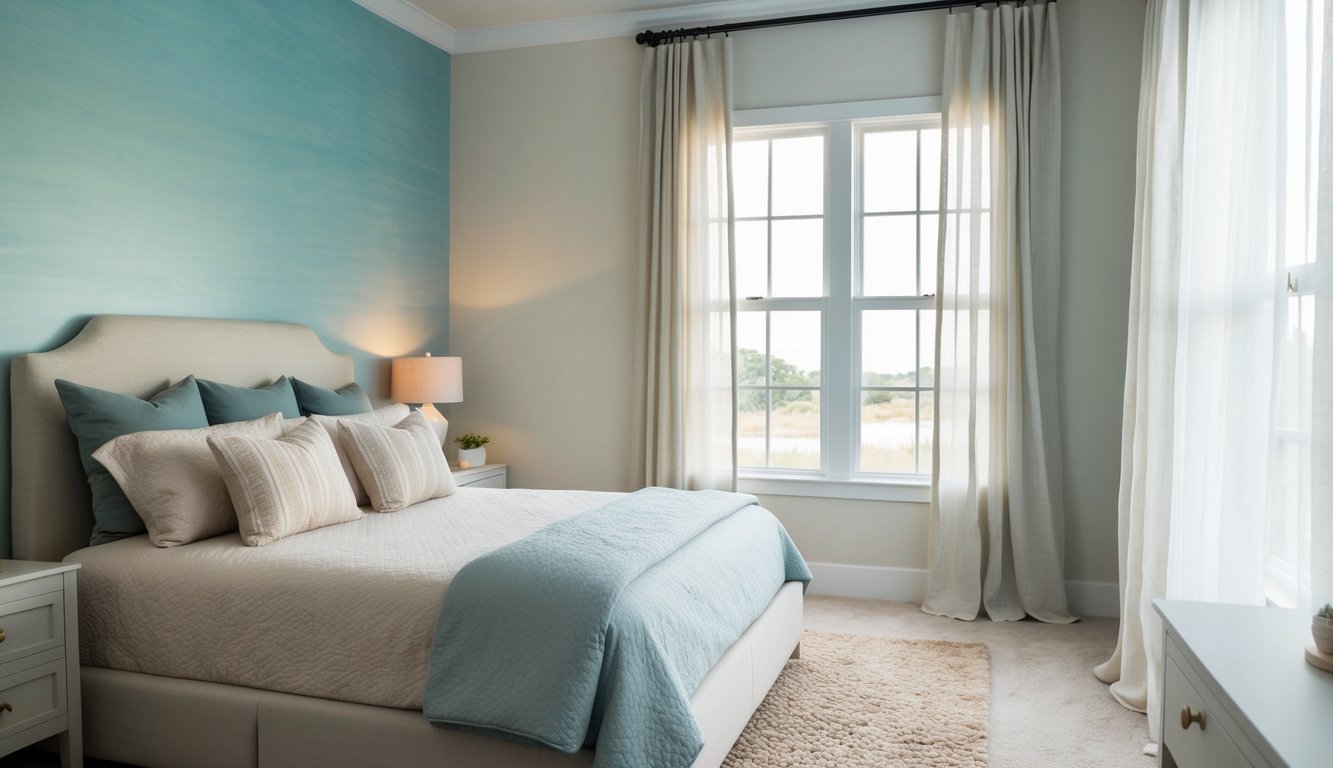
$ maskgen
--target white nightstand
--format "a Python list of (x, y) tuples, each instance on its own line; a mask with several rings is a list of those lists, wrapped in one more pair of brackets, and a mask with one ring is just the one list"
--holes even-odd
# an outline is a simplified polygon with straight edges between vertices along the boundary
[(507, 489), (507, 464), (486, 464), (481, 466), (462, 469), (451, 466), (456, 484), (460, 487), (489, 488)]
[(58, 733), (63, 768), (82, 766), (82, 757), (76, 573), (80, 565), (6, 560), (0, 562), (0, 737), (0, 757)]
[(1311, 644), (1310, 611), (1178, 601), (1155, 600), (1153, 605), (1163, 620), (1165, 633), (1160, 762), (1166, 768), (1223, 768), (1261, 766), (1329, 766), (1333, 748), (1333, 674), (1311, 667), (1304, 659), (1304, 646)]

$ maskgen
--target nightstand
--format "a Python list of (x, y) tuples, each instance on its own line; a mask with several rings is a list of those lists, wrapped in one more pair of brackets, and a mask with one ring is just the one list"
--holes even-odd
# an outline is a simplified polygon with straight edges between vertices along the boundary
[(486, 464), (481, 466), (462, 469), (451, 466), (456, 484), (460, 487), (489, 488), (495, 488), (502, 489), (507, 488), (507, 464)]
[(58, 733), (62, 767), (73, 768), (82, 765), (82, 757), (76, 574), (79, 565), (8, 560), (0, 561), (0, 749), (1, 757)]

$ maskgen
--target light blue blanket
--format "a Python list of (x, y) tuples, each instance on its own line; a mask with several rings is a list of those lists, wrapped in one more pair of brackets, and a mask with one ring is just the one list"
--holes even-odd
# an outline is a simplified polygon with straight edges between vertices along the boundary
[(810, 581), (810, 572), (785, 530), (752, 496), (709, 491), (687, 492), (653, 487), (554, 524), (522, 540), (478, 558), (460, 570), (447, 591), (437, 624), (423, 706), (428, 721), (571, 752), (595, 743), (597, 768), (687, 768), (704, 744), (689, 707), (689, 698), (708, 669), (762, 612), (784, 581)]

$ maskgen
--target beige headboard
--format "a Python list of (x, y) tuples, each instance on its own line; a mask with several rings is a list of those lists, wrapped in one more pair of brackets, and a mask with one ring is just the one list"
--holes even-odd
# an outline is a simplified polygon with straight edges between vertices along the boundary
[(259, 387), (286, 373), (321, 386), (339, 387), (355, 379), (352, 358), (329, 351), (309, 327), (294, 324), (230, 320), (129, 316), (96, 316), (72, 340), (55, 350), (16, 357), (12, 364), (12, 539), (14, 556), (19, 559), (56, 561), (87, 545), (92, 525), (89, 491), (73, 437), (53, 381), (60, 378), (133, 396), (148, 397), (189, 374), (239, 385)]

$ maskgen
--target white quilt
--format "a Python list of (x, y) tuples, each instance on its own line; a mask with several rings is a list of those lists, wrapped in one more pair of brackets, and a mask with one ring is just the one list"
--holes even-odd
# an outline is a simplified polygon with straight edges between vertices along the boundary
[(85, 665), (229, 684), (390, 707), (419, 709), (436, 619), (447, 585), (462, 566), (478, 556), (526, 536), (555, 521), (614, 500), (624, 494), (577, 491), (545, 491), (460, 488), (454, 496), (295, 535), (262, 548), (245, 547), (236, 533), (168, 549), (153, 547), (146, 535), (76, 551), (65, 560), (83, 563), (78, 575), (81, 661)]

